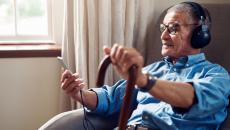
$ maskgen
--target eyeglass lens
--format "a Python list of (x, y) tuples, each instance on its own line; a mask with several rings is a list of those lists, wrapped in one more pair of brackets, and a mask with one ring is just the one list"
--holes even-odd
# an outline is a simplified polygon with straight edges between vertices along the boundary
[(166, 25), (164, 24), (160, 24), (160, 31), (161, 33), (165, 31), (167, 29), (170, 34), (175, 35), (177, 31), (177, 29), (179, 25), (177, 24), (170, 24)]

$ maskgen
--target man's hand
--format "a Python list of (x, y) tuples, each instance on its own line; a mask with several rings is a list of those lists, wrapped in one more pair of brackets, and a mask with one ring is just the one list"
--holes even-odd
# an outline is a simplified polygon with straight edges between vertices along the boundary
[(115, 44), (112, 48), (104, 47), (104, 50), (105, 54), (110, 55), (112, 63), (115, 69), (120, 75), (123, 78), (127, 80), (128, 78), (128, 72), (129, 68), (133, 65), (136, 65), (137, 67), (137, 79), (136, 84), (138, 85), (142, 85), (143, 79), (145, 80), (145, 76), (142, 72), (141, 70), (143, 66), (144, 62), (144, 58), (143, 57), (136, 49), (132, 48), (127, 48), (117, 44)]
[(79, 75), (75, 73), (76, 74), (71, 74), (70, 71), (66, 70), (65, 69), (65, 73), (64, 71), (61, 78), (61, 88), (71, 97), (77, 101), (80, 101), (80, 95), (79, 93), (81, 89), (83, 89), (86, 84), (83, 81), (79, 76)]

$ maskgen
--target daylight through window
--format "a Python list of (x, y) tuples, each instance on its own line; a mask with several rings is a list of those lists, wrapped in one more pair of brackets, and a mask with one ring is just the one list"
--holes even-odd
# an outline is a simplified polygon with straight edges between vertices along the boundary
[(0, 0), (0, 41), (17, 40), (21, 41), (32, 40), (51, 40), (51, 21), (49, 18), (50, 11), (49, 10), (49, 1), (51, 0)]

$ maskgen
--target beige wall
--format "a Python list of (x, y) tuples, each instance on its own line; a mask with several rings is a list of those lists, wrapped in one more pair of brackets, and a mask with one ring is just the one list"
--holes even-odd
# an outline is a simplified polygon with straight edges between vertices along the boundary
[(55, 58), (4, 58), (0, 60), (0, 130), (35, 130), (51, 117), (58, 113), (58, 100), (60, 73), (60, 66)]

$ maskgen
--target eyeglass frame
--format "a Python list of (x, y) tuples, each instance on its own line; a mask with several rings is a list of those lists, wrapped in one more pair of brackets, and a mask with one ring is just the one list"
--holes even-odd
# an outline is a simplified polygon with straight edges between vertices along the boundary
[[(186, 24), (172, 23), (170, 23), (167, 25), (163, 23), (161, 23), (160, 26), (159, 31), (160, 29), (161, 34), (162, 33), (167, 29), (168, 33), (172, 35), (176, 35), (177, 31), (178, 33), (178, 28), (181, 26), (198, 25), (201, 25), (196, 23)], [(170, 25), (172, 25), (172, 28), (171, 26), (172, 29), (170, 29)], [(161, 28), (164, 27), (164, 29)]]

